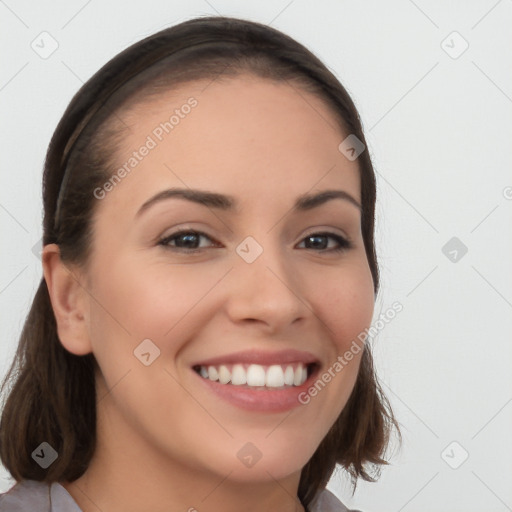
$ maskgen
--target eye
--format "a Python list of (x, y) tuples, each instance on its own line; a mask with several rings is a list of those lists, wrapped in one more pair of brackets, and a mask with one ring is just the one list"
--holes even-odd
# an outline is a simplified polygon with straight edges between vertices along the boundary
[[(192, 230), (181, 230), (166, 237), (159, 240), (158, 244), (168, 249), (180, 252), (190, 253), (199, 252), (204, 249), (210, 247), (220, 247), (213, 239), (203, 232)], [(301, 244), (306, 243), (305, 249), (312, 249), (318, 252), (341, 252), (349, 249), (353, 247), (351, 242), (338, 234), (327, 232), (313, 233), (304, 238)], [(211, 244), (200, 246), (201, 239), (210, 240)], [(329, 239), (334, 241), (335, 247), (329, 246)]]
[[(181, 230), (166, 237), (158, 241), (158, 245), (174, 250), (185, 252), (198, 252), (206, 247), (199, 247), (201, 238), (213, 241), (209, 236), (202, 232), (191, 230)], [(215, 243), (211, 245), (215, 246)]]
[[(349, 249), (353, 247), (351, 242), (338, 234), (327, 232), (323, 232), (319, 233), (313, 233), (304, 238), (303, 243), (310, 243), (310, 247), (304, 247), (307, 249), (313, 249), (319, 252), (341, 252)], [(329, 239), (334, 240), (338, 247), (329, 247)]]

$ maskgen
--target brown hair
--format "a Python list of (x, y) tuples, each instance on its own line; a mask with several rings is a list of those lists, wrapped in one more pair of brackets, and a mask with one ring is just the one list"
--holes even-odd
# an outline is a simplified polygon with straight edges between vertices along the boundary
[[(46, 155), (43, 179), (43, 245), (54, 243), (59, 245), (63, 261), (86, 267), (92, 246), (92, 220), (95, 210), (94, 190), (114, 173), (116, 149), (124, 131), (118, 115), (123, 105), (129, 106), (181, 83), (249, 73), (272, 80), (282, 81), (317, 96), (328, 104), (338, 120), (343, 134), (354, 134), (366, 145), (359, 115), (346, 90), (321, 61), (303, 46), (288, 36), (265, 25), (240, 19), (219, 16), (195, 18), (147, 37), (118, 54), (89, 79), (74, 96), (55, 130)], [(48, 482), (75, 480), (85, 472), (96, 447), (96, 407), (95, 372), (98, 368), (93, 353), (78, 357), (64, 349), (58, 338), (55, 318), (46, 283), (42, 277), (23, 328), (14, 360), (2, 384), (13, 383), (4, 405), (0, 425), (0, 459), (15, 480), (31, 479)], [(354, 390), (341, 414), (302, 471), (298, 496), (305, 508), (319, 491), (325, 487), (338, 462), (349, 472), (355, 492), (357, 478), (375, 482), (365, 466), (370, 463), (380, 477), (379, 465), (388, 464), (382, 457), (388, 446), (393, 425), (401, 439), (399, 427), (375, 374), (370, 346), (366, 342)], [(375, 174), (366, 149), (358, 158), (362, 201), (362, 231), (366, 253), (373, 278), (375, 295), (379, 288), (379, 274), (374, 244)], [(59, 452), (56, 461), (45, 470), (33, 461), (31, 453), (44, 440)]]

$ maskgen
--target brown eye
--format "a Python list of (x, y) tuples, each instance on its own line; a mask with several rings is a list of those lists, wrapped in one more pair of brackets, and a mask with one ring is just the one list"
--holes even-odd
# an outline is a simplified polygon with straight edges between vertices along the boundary
[(187, 252), (197, 252), (207, 247), (199, 247), (200, 241), (202, 239), (212, 240), (209, 236), (202, 232), (190, 230), (181, 230), (166, 237), (158, 241), (158, 244), (172, 250), (175, 250)]
[[(304, 238), (303, 242), (307, 243), (305, 249), (313, 249), (322, 252), (339, 252), (350, 249), (352, 245), (347, 239), (337, 234), (326, 232), (320, 233), (313, 233)], [(329, 239), (334, 240), (338, 247), (329, 247)]]

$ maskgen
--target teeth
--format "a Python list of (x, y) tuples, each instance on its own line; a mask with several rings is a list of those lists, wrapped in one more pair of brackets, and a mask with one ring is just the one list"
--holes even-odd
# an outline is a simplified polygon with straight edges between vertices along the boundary
[(288, 365), (284, 373), (284, 381), (286, 385), (293, 385), (294, 381), (294, 372), (293, 367), (289, 366)]
[(303, 368), (299, 368), (295, 371), (294, 376), (294, 381), (293, 383), (296, 387), (305, 381), (305, 379), (303, 379), (303, 370), (306, 370)]
[(307, 380), (307, 366), (301, 363), (292, 364), (264, 366), (256, 364), (246, 365), (242, 364), (211, 366), (206, 367), (201, 366), (198, 373), (204, 378), (214, 381), (218, 381), (222, 384), (228, 384), (242, 386), (277, 388), (302, 385)]
[(265, 386), (265, 370), (262, 366), (253, 364), (254, 365), (250, 365), (247, 371), (247, 385), (252, 386)]
[(216, 368), (212, 366), (209, 366), (208, 369), (208, 378), (213, 381), (219, 380), (219, 377), (218, 372)]
[(218, 372), (219, 382), (223, 384), (227, 384), (230, 380), (231, 378), (231, 374), (227, 367), (223, 365), (221, 365)]
[(274, 365), (269, 367), (266, 374), (265, 385), (268, 387), (280, 387), (284, 386), (284, 373), (282, 367), (278, 365)]
[(231, 377), (231, 381), (233, 385), (245, 385), (247, 382), (247, 377), (246, 372), (242, 365), (238, 364), (237, 364), (233, 366)]

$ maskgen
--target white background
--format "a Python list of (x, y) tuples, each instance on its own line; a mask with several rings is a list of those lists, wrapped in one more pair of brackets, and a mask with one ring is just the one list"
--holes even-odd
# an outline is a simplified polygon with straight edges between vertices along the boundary
[[(0, 4), (0, 37), (3, 61), (0, 69), (1, 147), (0, 221), (2, 237), (0, 276), (1, 343), (0, 378), (14, 354), (22, 325), (43, 270), (32, 249), (42, 236), (41, 178), (44, 155), (53, 131), (73, 94), (102, 65), (127, 46), (152, 33), (195, 16), (218, 14), (237, 16), (269, 24), (297, 39), (319, 56), (349, 90), (360, 112), (378, 177), (377, 246), (383, 279), (375, 316), (398, 300), (405, 308), (379, 334), (374, 343), (377, 371), (402, 426), (405, 441), (401, 453), (395, 453), (378, 483), (360, 483), (353, 498), (343, 474), (334, 475), (328, 486), (348, 506), (368, 512), (512, 511), (512, 371), (512, 199), (512, 65), (512, 0), (444, 1), (409, 0), (377, 1), (265, 1), (239, 2), (223, 0), (170, 1), (166, 0), (37, 2), (2, 0)], [(60, 46), (48, 59), (42, 59), (30, 46), (43, 30), (49, 32)], [(441, 248), (455, 236), (469, 249), (457, 262), (450, 261)], [(6, 471), (0, 474), (0, 491), (12, 486)], [(464, 450), (470, 457), (456, 470), (447, 464), (459, 464)], [(465, 41), (469, 48), (457, 58)]]

